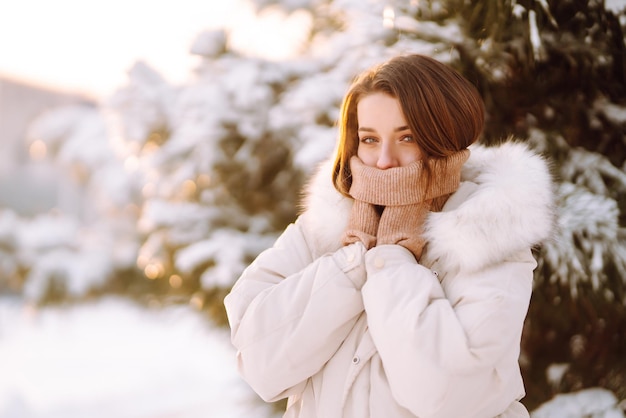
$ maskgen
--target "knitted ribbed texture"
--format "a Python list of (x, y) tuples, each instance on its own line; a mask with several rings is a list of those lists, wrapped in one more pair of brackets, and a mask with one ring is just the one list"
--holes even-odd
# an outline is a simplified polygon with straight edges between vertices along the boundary
[[(375, 167), (366, 166), (358, 157), (353, 156), (350, 161), (352, 177), (352, 183), (349, 193), (354, 199), (381, 206), (400, 205), (422, 202), (443, 195), (452, 193), (458, 188), (460, 181), (460, 169), (469, 156), (469, 150), (462, 150), (446, 158), (430, 159), (426, 161), (428, 168), (424, 166), (425, 162), (420, 160), (403, 167), (395, 167), (382, 170)], [(432, 181), (428, 180), (428, 171), (432, 175)]]
[(359, 200), (355, 200), (352, 207), (351, 213), (343, 241), (344, 245), (347, 245), (359, 241), (363, 243), (368, 250), (376, 245), (376, 236), (380, 217), (374, 205)]
[[(397, 244), (405, 246), (419, 259), (425, 242), (421, 237), (424, 220), (429, 210), (440, 210), (448, 196), (456, 190), (460, 183), (460, 173), (462, 165), (469, 158), (469, 150), (462, 150), (446, 158), (418, 161), (403, 167), (396, 167), (384, 170), (367, 166), (356, 156), (351, 158), (352, 185), (349, 193), (355, 200), (343, 244), (361, 241), (369, 248), (377, 244)], [(374, 205), (385, 206), (381, 216), (378, 215)]]

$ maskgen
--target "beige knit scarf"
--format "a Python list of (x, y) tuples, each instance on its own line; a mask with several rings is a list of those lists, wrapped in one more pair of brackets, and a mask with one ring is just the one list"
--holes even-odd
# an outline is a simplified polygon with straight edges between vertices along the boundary
[(430, 211), (440, 211), (448, 197), (459, 187), (461, 167), (469, 157), (469, 150), (465, 149), (444, 158), (433, 158), (423, 161), (417, 161), (406, 166), (382, 170), (374, 167), (366, 166), (358, 157), (353, 156), (350, 161), (352, 182), (349, 194), (355, 199), (343, 241), (344, 245), (359, 241), (363, 242), (368, 249), (378, 244), (397, 244), (405, 246), (419, 259), (425, 242), (421, 236), (426, 215)]

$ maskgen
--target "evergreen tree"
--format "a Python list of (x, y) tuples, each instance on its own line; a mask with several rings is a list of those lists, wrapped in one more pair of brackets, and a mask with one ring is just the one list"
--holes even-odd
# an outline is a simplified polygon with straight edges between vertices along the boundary
[[(553, 390), (561, 393), (595, 385), (612, 389), (622, 400), (626, 395), (626, 335), (623, 331), (626, 324), (626, 198), (626, 63), (624, 28), (624, 8), (608, 11), (602, 1), (575, 2), (566, 0), (514, 2), (499, 0), (491, 2), (448, 1), (450, 9), (459, 11), (467, 38), (463, 45), (458, 45), (460, 70), (477, 83), (486, 102), (488, 115), (485, 140), (491, 144), (510, 134), (527, 139), (554, 162), (557, 200), (556, 237), (541, 248), (535, 288), (524, 336), (524, 370), (529, 381), (527, 403), (533, 406)], [(554, 364), (568, 365), (564, 375), (552, 382), (547, 381)]]

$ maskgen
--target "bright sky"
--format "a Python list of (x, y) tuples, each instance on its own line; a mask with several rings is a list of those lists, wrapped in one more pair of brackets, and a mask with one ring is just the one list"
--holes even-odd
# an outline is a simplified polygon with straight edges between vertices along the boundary
[(291, 54), (304, 36), (302, 16), (286, 16), (266, 13), (260, 21), (256, 19), (252, 7), (244, 0), (109, 0), (105, 1), (65, 0), (0, 0), (0, 75), (98, 96), (109, 94), (126, 80), (126, 71), (138, 60), (143, 60), (155, 68), (167, 79), (175, 83), (186, 80), (196, 58), (187, 53), (196, 35), (206, 29), (225, 27), (231, 29), (231, 42), (234, 47), (279, 59)]

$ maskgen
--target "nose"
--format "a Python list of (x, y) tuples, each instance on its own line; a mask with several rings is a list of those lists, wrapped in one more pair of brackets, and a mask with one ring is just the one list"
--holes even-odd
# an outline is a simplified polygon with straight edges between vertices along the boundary
[(386, 144), (380, 148), (380, 153), (379, 153), (376, 165), (378, 169), (386, 169), (399, 166), (399, 161), (393, 149), (389, 144)]

